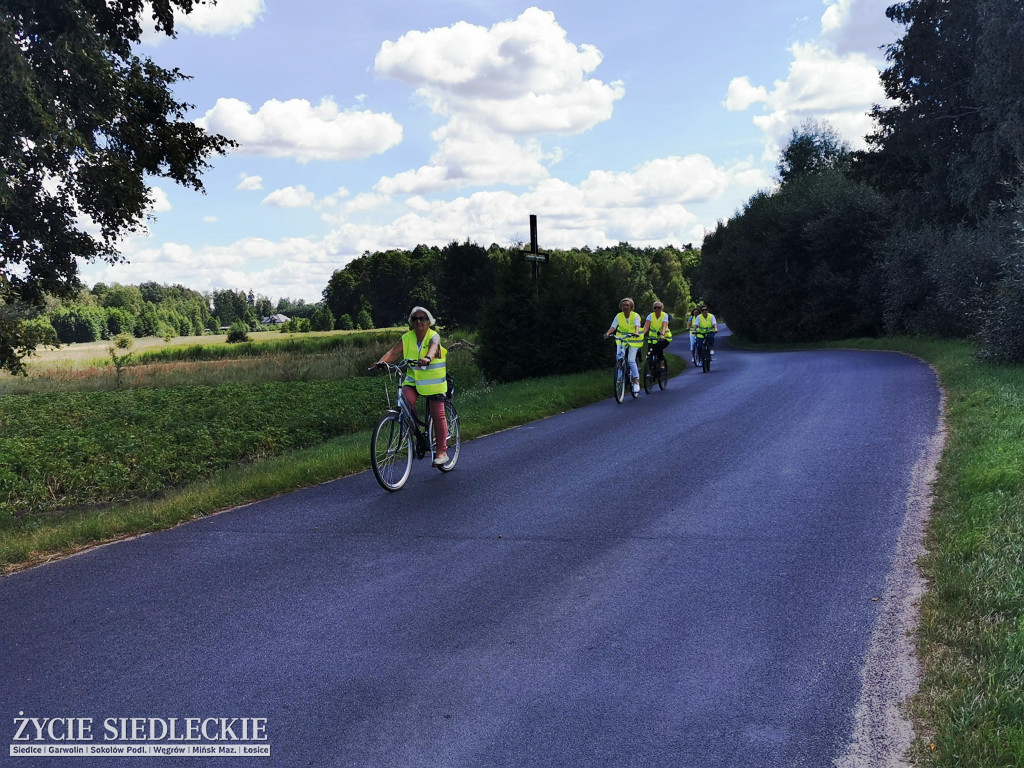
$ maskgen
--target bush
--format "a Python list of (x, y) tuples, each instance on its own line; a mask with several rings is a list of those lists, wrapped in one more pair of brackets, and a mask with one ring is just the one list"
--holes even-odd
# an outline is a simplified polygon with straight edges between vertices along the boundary
[(55, 310), (50, 317), (50, 321), (61, 343), (91, 342), (99, 340), (104, 337), (106, 329), (106, 314), (102, 308), (89, 306), (74, 305), (69, 307), (61, 307)]
[(248, 324), (241, 320), (236, 320), (229, 328), (226, 341), (230, 344), (239, 343), (244, 343), (249, 341), (248, 333), (249, 329)]

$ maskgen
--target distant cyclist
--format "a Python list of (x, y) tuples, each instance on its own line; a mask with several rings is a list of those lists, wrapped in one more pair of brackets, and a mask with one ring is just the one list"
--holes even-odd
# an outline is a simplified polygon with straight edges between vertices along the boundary
[(647, 340), (649, 356), (653, 355), (654, 360), (658, 362), (660, 369), (664, 370), (667, 366), (664, 354), (664, 350), (671, 340), (672, 334), (669, 326), (670, 316), (664, 312), (664, 304), (660, 301), (654, 301), (653, 310), (647, 317), (643, 329), (643, 333)]
[(689, 334), (691, 357), (691, 361), (696, 364), (695, 348), (696, 346), (695, 321), (700, 311), (699, 307), (695, 306), (691, 311), (690, 316), (687, 320), (686, 328)]
[(634, 395), (639, 393), (639, 375), (637, 363), (637, 353), (643, 342), (641, 335), (641, 318), (634, 310), (634, 303), (632, 299), (627, 297), (620, 301), (620, 312), (616, 315), (604, 337), (607, 338), (617, 333), (622, 334), (636, 334), (634, 338), (624, 338), (618, 342), (620, 349), (623, 348), (628, 357), (632, 386)]
[(709, 313), (707, 305), (701, 305), (699, 309), (699, 314), (693, 318), (691, 325), (691, 329), (694, 334), (705, 338), (705, 342), (709, 347), (711, 355), (714, 355), (714, 338), (718, 330), (717, 325), (717, 321), (714, 315)]

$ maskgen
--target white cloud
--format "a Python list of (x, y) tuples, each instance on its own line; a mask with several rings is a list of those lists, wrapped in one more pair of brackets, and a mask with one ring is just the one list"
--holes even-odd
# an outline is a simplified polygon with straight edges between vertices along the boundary
[(184, 15), (179, 14), (175, 21), (178, 26), (201, 34), (210, 35), (231, 34), (254, 25), (264, 8), (264, 0), (216, 0), (216, 4), (195, 5), (191, 13)]
[[(174, 22), (176, 32), (187, 30), (198, 34), (211, 36), (233, 34), (254, 26), (264, 8), (264, 0), (216, 0), (215, 5), (208, 0), (203, 4), (195, 4), (190, 14), (185, 14), (176, 9)], [(156, 33), (151, 3), (146, 2), (141, 13), (144, 31), (142, 41), (147, 44), (158, 45), (168, 39), (165, 35)]]
[[(244, 289), (274, 297), (288, 296), (316, 302), (333, 272), (366, 251), (409, 248), (418, 243), (443, 246), (454, 238), (467, 238), (484, 246), (529, 240), (529, 213), (540, 213), (542, 248), (601, 247), (625, 241), (642, 246), (697, 242), (718, 215), (705, 222), (693, 209), (724, 199), (745, 196), (770, 182), (750, 161), (723, 169), (701, 155), (653, 159), (628, 172), (594, 171), (578, 185), (547, 177), (529, 191), (518, 193), (506, 190), (478, 191), (449, 200), (429, 200), (421, 196), (410, 196), (396, 215), (381, 220), (377, 213), (393, 201), (385, 195), (365, 193), (350, 197), (344, 188), (318, 202), (320, 208), (330, 198), (332, 207), (321, 212), (334, 229), (320, 239), (294, 238), (277, 241), (249, 237), (226, 246), (191, 247), (170, 242), (153, 248), (145, 238), (134, 238), (124, 248), (128, 264), (83, 266), (83, 277), (93, 281), (139, 283), (160, 275), (163, 282), (179, 282), (201, 290)], [(270, 193), (309, 204), (314, 195), (300, 186)]]
[(887, 18), (885, 14), (886, 8), (891, 4), (891, 0), (823, 0), (827, 6), (821, 18), (821, 27), (822, 33), (819, 41), (833, 49), (836, 53), (843, 54), (852, 52), (875, 53), (879, 48), (892, 42), (902, 33), (902, 28)]
[(208, 215), (203, 218), (204, 223), (217, 223), (219, 220), (218, 216)]
[(416, 194), (469, 184), (484, 185), (502, 184), (525, 185), (534, 183), (550, 175), (545, 163), (556, 159), (557, 155), (546, 155), (537, 140), (518, 142), (511, 137), (494, 132), (479, 124), (460, 116), (432, 134), (440, 143), (430, 165), (381, 179), (374, 189), (383, 194)]
[(304, 238), (291, 238), (275, 242), (259, 238), (249, 238), (224, 246), (205, 246), (196, 248), (176, 243), (166, 243), (157, 248), (145, 247), (143, 240), (137, 239), (128, 244), (124, 253), (130, 261), (112, 265), (104, 263), (83, 266), (82, 274), (91, 282), (138, 284), (152, 279), (156, 274), (165, 276), (158, 279), (168, 283), (181, 283), (199, 291), (210, 291), (222, 289), (249, 290), (275, 298), (286, 296), (314, 301), (318, 300), (332, 273), (354, 256), (345, 258), (329, 250), (329, 241), (315, 241)]
[(311, 207), (315, 201), (315, 194), (307, 189), (303, 184), (296, 186), (290, 186), (275, 190), (266, 196), (260, 204), (282, 208), (292, 208)]
[[(785, 80), (776, 80), (771, 88), (753, 85), (747, 76), (733, 77), (723, 104), (729, 111), (743, 111), (756, 104), (762, 105), (764, 112), (753, 117), (753, 121), (763, 132), (766, 160), (774, 160), (793, 129), (809, 117), (829, 122), (855, 149), (865, 147), (864, 137), (874, 128), (868, 113), (873, 105), (886, 101), (879, 77), (879, 68), (885, 64), (879, 47), (893, 39), (892, 31), (883, 29), (877, 18), (885, 19), (886, 0), (825, 0), (826, 7), (821, 20), (821, 33), (815, 41), (794, 44), (789, 48), (792, 60)], [(866, 18), (875, 19), (870, 24), (862, 21)]]
[(594, 46), (572, 44), (551, 13), (530, 7), (513, 21), (501, 22), (488, 29), (463, 22), (445, 28), (409, 32), (395, 42), (385, 41), (377, 55), (374, 68), (379, 75), (409, 82), (432, 111), (450, 121), (433, 135), (440, 145), (430, 165), (381, 180), (378, 191), (416, 193), (469, 184), (531, 183), (547, 176), (546, 164), (558, 159), (558, 152), (544, 153), (535, 138), (544, 134), (568, 135), (582, 133), (611, 118), (614, 103), (625, 94), (621, 81), (608, 84), (588, 76), (601, 62), (602, 56)]
[(154, 186), (150, 188), (151, 205), (148, 212), (155, 213), (164, 212), (172, 210), (172, 205), (167, 194), (163, 189)]
[(747, 76), (735, 78), (730, 82), (726, 99), (723, 103), (728, 111), (744, 111), (755, 103), (767, 101), (768, 95), (767, 89), (762, 86), (754, 87)]
[(368, 111), (341, 111), (332, 99), (326, 97), (316, 106), (301, 98), (285, 101), (269, 100), (254, 114), (248, 104), (234, 98), (222, 98), (196, 123), (207, 130), (221, 134), (240, 142), (239, 153), (273, 157), (292, 157), (301, 162), (312, 160), (347, 160), (366, 157), (383, 152), (401, 142), (403, 129), (390, 114)]
[(263, 190), (262, 180), (262, 176), (251, 176), (244, 174), (240, 174), (241, 182), (236, 186), (235, 190), (252, 191)]

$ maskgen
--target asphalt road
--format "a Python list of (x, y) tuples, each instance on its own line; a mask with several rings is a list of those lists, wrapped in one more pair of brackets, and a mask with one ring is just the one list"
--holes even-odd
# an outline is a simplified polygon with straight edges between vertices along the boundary
[[(264, 718), (271, 757), (162, 759), (161, 765), (425, 767), (566, 766), (711, 767), (830, 766), (850, 739), (865, 656), (905, 509), (911, 470), (938, 425), (940, 398), (934, 374), (924, 363), (898, 354), (847, 351), (758, 353), (730, 350), (721, 340), (712, 371), (690, 369), (666, 389), (617, 405), (611, 397), (601, 403), (467, 443), (455, 471), (444, 475), (417, 461), (407, 487), (390, 495), (366, 472), (0, 579), (1, 765), (66, 767), (78, 758), (10, 757), (17, 734), (21, 718), (91, 718), (92, 745), (146, 743), (105, 739), (107, 718), (177, 719), (182, 730), (188, 718)], [(126, 758), (90, 757), (86, 766), (138, 764)]]

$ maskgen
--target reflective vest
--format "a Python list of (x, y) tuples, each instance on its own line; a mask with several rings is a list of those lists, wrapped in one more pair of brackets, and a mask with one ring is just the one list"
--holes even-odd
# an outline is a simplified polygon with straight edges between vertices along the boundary
[(406, 378), (403, 382), (403, 386), (415, 386), (418, 394), (423, 395), (432, 395), (443, 394), (447, 392), (445, 349), (440, 346), (439, 334), (435, 331), (429, 331), (421, 344), (417, 340), (415, 331), (410, 330), (402, 336), (403, 350), (403, 355), (405, 359), (417, 360), (426, 357), (432, 340), (437, 337), (439, 350), (437, 357), (426, 367), (409, 367), (406, 372)]
[(668, 324), (668, 314), (663, 312), (660, 318), (652, 313), (650, 326), (648, 332), (648, 340), (654, 342), (658, 340), (659, 334), (663, 325), (665, 329), (665, 340), (671, 340), (672, 336), (671, 330)]
[(711, 332), (715, 323), (714, 317), (711, 315), (706, 316), (699, 314), (694, 319), (693, 331), (695, 335), (704, 336)]
[[(636, 312), (631, 312), (628, 318), (624, 313), (620, 312), (617, 316), (617, 330), (618, 334), (633, 333), (637, 333), (637, 325), (641, 319)], [(643, 342), (643, 338), (639, 336), (635, 338), (621, 339), (620, 342), (626, 344), (627, 346), (639, 348)]]

